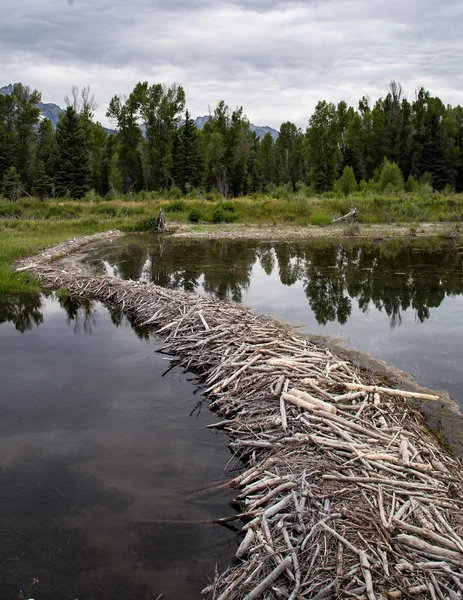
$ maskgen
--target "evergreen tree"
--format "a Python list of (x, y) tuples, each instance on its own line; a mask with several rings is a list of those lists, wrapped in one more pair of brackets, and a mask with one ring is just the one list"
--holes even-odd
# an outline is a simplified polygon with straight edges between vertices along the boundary
[(92, 188), (99, 194), (103, 196), (108, 192), (107, 170), (106, 159), (106, 147), (108, 135), (103, 127), (100, 123), (91, 123), (87, 137), (89, 146), (90, 176), (90, 183)]
[(421, 174), (427, 172), (431, 173), (432, 177), (432, 184), (434, 189), (442, 190), (449, 181), (449, 173), (445, 153), (443, 140), (440, 128), (440, 122), (438, 114), (433, 110), (427, 119), (419, 164), (419, 170)]
[(56, 135), (57, 143), (56, 193), (60, 196), (65, 196), (68, 192), (72, 198), (80, 198), (89, 190), (90, 170), (87, 142), (81, 122), (75, 110), (72, 106), (68, 106), (57, 126)]
[(36, 195), (40, 198), (43, 198), (52, 196), (54, 192), (54, 182), (52, 178), (48, 175), (46, 165), (42, 160), (38, 160), (35, 175), (33, 190), (34, 195)]
[(38, 131), (37, 150), (37, 167), (34, 187), (35, 193), (42, 197), (52, 195), (54, 191), (54, 180), (57, 156), (56, 136), (49, 119), (43, 119), (40, 123)]
[(17, 135), (15, 129), (15, 110), (14, 99), (12, 95), (0, 95), (0, 184), (10, 167), (14, 165), (16, 161)]
[(184, 124), (176, 132), (173, 149), (173, 177), (176, 184), (179, 187), (185, 192), (190, 188), (196, 188), (200, 187), (202, 179), (202, 160), (200, 142), (200, 134), (193, 121), (188, 110), (187, 110)]
[(399, 193), (404, 191), (404, 180), (403, 175), (398, 165), (385, 159), (380, 173), (379, 182), (380, 189), (383, 191), (393, 193)]
[(2, 194), (6, 197), (13, 201), (15, 201), (19, 199), (23, 191), (23, 187), (20, 176), (15, 167), (13, 166), (8, 169), (3, 178)]
[(110, 163), (110, 167), (108, 179), (109, 187), (110, 192), (115, 196), (116, 196), (122, 193), (123, 181), (123, 176), (121, 171), (119, 167), (119, 157), (117, 153), (114, 153), (111, 159)]
[(273, 138), (270, 133), (266, 133), (262, 141), (258, 144), (257, 155), (257, 169), (259, 181), (263, 187), (275, 181), (276, 176), (275, 169), (275, 146)]
[(341, 177), (338, 182), (338, 186), (340, 191), (346, 196), (356, 191), (357, 187), (354, 171), (351, 166), (346, 166), (343, 170)]
[(306, 135), (307, 139), (307, 150), (309, 166), (311, 170), (311, 179), (317, 191), (324, 191), (332, 189), (333, 184), (336, 178), (336, 169), (339, 158), (338, 153), (339, 132), (335, 106), (324, 101), (318, 103), (314, 113), (310, 119)]

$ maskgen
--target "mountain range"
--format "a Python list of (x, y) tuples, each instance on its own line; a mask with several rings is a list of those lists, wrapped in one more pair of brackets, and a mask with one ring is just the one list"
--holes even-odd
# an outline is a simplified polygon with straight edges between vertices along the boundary
[[(48, 118), (51, 122), (53, 127), (55, 129), (59, 119), (59, 116), (64, 110), (56, 104), (39, 102), (38, 105), (42, 119)], [(269, 126), (257, 126), (251, 123), (250, 124), (250, 130), (256, 133), (257, 137), (262, 139), (266, 133), (270, 133), (273, 139), (276, 140), (280, 132)], [(206, 115), (195, 118), (195, 125), (198, 129), (202, 130), (205, 124), (211, 117), (210, 115)], [(5, 95), (10, 95), (13, 91), (13, 84), (8, 85), (0, 88), (0, 94)], [(115, 133), (114, 129), (104, 128), (109, 133)], [(182, 126), (183, 120), (179, 121), (178, 126)]]

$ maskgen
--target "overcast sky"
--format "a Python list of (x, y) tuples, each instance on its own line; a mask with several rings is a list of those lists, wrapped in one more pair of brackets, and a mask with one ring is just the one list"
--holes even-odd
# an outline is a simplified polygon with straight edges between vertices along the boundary
[(176, 81), (184, 86), (190, 111), (195, 116), (207, 114), (221, 98), (232, 108), (242, 105), (250, 121), (258, 125), (270, 125), (278, 129), (282, 121), (291, 120), (304, 128), (317, 101), (321, 99), (336, 102), (343, 99), (355, 105), (364, 93), (375, 99), (385, 94), (390, 80), (395, 79), (401, 82), (409, 98), (413, 98), (417, 87), (424, 86), (446, 103), (463, 104), (463, 45), (461, 38), (463, 7), (461, 0), (307, 0), (303, 2), (282, 2), (271, 0), (117, 0), (0, 0), (0, 86), (19, 81), (41, 90), (43, 101), (64, 105), (63, 98), (73, 85), (90, 85), (99, 105), (96, 117), (106, 125), (105, 110), (113, 94), (128, 94), (138, 81), (170, 83)]

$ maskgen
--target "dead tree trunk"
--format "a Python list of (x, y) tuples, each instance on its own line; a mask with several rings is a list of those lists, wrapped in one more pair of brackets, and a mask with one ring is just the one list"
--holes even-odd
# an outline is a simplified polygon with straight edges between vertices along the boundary
[(166, 227), (165, 216), (163, 211), (161, 207), (156, 222), (156, 231), (162, 233), (166, 232)]
[(349, 219), (353, 220), (357, 217), (358, 213), (358, 209), (356, 208), (352, 208), (350, 212), (343, 216), (336, 218), (332, 218), (332, 223), (340, 222), (342, 221), (349, 220)]

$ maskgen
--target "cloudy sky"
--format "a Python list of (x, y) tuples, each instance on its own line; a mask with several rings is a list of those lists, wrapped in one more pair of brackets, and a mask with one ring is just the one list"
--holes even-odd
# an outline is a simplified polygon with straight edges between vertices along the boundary
[(73, 85), (90, 85), (99, 105), (97, 116), (106, 125), (105, 110), (113, 94), (128, 94), (137, 81), (170, 83), (176, 81), (185, 87), (189, 109), (194, 116), (205, 115), (222, 98), (233, 108), (241, 105), (252, 123), (277, 127), (285, 120), (292, 120), (304, 128), (317, 101), (321, 99), (336, 102), (343, 99), (356, 105), (359, 97), (367, 93), (373, 100), (384, 94), (391, 79), (401, 81), (409, 98), (413, 98), (416, 87), (424, 86), (448, 103), (463, 104), (463, 45), (461, 38), (463, 3), (459, 0), (313, 0), (289, 2), (274, 0), (101, 0), (0, 0), (0, 86), (19, 81), (41, 90), (44, 101), (64, 105), (63, 98)]

